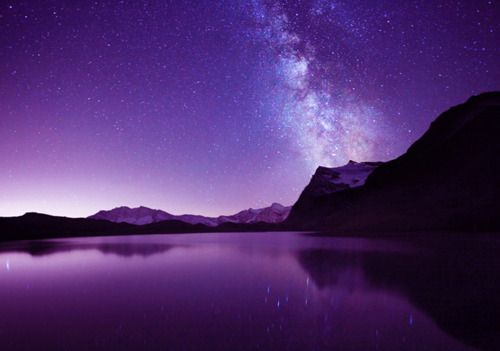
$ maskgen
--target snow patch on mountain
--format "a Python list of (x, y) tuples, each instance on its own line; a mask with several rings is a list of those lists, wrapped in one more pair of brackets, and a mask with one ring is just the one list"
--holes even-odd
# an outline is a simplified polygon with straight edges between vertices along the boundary
[(327, 167), (318, 167), (305, 191), (308, 195), (319, 196), (351, 188), (359, 187), (365, 184), (366, 180), (373, 170), (382, 164), (381, 162), (356, 162), (351, 160), (345, 166), (329, 168)]
[(333, 168), (329, 168), (330, 172), (330, 179), (329, 181), (335, 184), (343, 184), (347, 185), (352, 188), (364, 185), (367, 178), (380, 163), (374, 162), (356, 162), (351, 160), (345, 165), (341, 167)]

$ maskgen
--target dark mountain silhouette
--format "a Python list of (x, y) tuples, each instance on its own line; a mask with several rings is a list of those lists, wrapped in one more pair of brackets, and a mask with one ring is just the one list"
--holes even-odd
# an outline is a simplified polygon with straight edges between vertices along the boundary
[(208, 227), (201, 225), (193, 225), (178, 221), (165, 221), (142, 226), (125, 223), (115, 223), (104, 220), (100, 220), (81, 218), (72, 218), (52, 216), (43, 214), (33, 213), (28, 213), (23, 216), (0, 218), (0, 226), (1, 240), (30, 239), (36, 239), (60, 237), (104, 235), (117, 235), (151, 233), (204, 232)]
[(267, 231), (280, 229), (276, 225), (262, 222), (252, 223), (224, 223), (216, 227), (206, 226), (202, 224), (190, 224), (182, 221), (174, 220), (169, 220), (142, 225), (138, 225), (126, 223), (117, 223), (104, 220), (100, 220), (85, 218), (72, 218), (53, 216), (36, 213), (29, 213), (18, 217), (0, 217), (0, 241), (54, 238), (58, 238), (82, 236), (121, 235), (144, 234), (194, 233), (206, 232), (257, 231)]
[(500, 162), (500, 92), (491, 92), (470, 98), (466, 103), (452, 108), (441, 115), (432, 123), (428, 131), (401, 156), (376, 168), (367, 178), (365, 185), (331, 193), (317, 194), (312, 200), (307, 188), (293, 207), (285, 224), (291, 228), (334, 231), (338, 233), (347, 232), (372, 232), (437, 230), (490, 231), (500, 230)]

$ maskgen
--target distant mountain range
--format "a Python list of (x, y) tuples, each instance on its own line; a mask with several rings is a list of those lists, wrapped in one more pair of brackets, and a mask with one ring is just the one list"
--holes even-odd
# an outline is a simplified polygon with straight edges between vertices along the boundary
[(274, 202), (271, 206), (265, 208), (255, 209), (250, 208), (228, 216), (208, 217), (197, 215), (174, 215), (161, 210), (151, 209), (143, 206), (136, 208), (120, 207), (110, 210), (103, 210), (87, 218), (94, 219), (105, 220), (117, 223), (126, 223), (140, 225), (144, 225), (169, 220), (174, 220), (184, 222), (190, 224), (202, 224), (207, 226), (214, 227), (224, 223), (234, 223), (245, 224), (262, 222), (267, 223), (279, 223), (286, 219), (292, 206), (287, 207)]
[(472, 97), (465, 103), (454, 107), (440, 115), (431, 125), (428, 131), (401, 156), (389, 162), (350, 162), (345, 166), (334, 168), (319, 167), (292, 208), (276, 204), (266, 208), (245, 210), (230, 216), (208, 217), (193, 215), (176, 216), (160, 210), (155, 210), (144, 207), (135, 208), (121, 207), (107, 211), (101, 211), (87, 218), (68, 218), (29, 213), (19, 217), (0, 218), (0, 240), (29, 239), (83, 235), (133, 234), (232, 231), (309, 230), (338, 234), (355, 233), (365, 235), (376, 232), (384, 233), (442, 231), (500, 231), (500, 92), (491, 92)]
[(85, 236), (126, 235), (184, 233), (227, 232), (242, 232), (275, 231), (280, 229), (278, 224), (260, 222), (256, 223), (235, 223), (227, 222), (214, 227), (201, 224), (190, 224), (182, 221), (174, 220), (168, 220), (141, 225), (131, 224), (123, 222), (119, 223), (104, 220), (85, 218), (72, 218), (48, 215), (37, 213), (28, 213), (17, 217), (0, 217), (0, 241), (54, 238)]
[(244, 210), (230, 216), (221, 216), (213, 218), (194, 215), (184, 215), (176, 216), (160, 210), (155, 210), (144, 207), (133, 208), (121, 207), (108, 211), (101, 211), (87, 218), (69, 218), (36, 213), (29, 213), (16, 217), (0, 217), (0, 240), (33, 239), (60, 237), (107, 235), (153, 234), (166, 233), (232, 232), (251, 231), (267, 231), (280, 229), (278, 223), (285, 219), (291, 208), (275, 203), (265, 208)]
[(293, 207), (285, 223), (289, 228), (328, 231), (337, 233), (354, 232), (380, 232), (446, 230), (463, 231), (500, 231), (500, 91), (473, 96), (465, 103), (452, 108), (440, 115), (431, 125), (428, 131), (408, 149), (406, 153), (396, 159), (377, 166), (367, 178), (364, 186), (342, 189), (335, 186), (329, 186), (323, 175), (326, 171), (320, 167)]

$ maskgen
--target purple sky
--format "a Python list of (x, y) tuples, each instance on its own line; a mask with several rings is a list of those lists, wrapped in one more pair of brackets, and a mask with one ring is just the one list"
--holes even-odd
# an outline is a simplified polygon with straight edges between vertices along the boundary
[(496, 1), (375, 1), (371, 0), (315, 1), (65, 1), (3, 1), (0, 7), (0, 216), (19, 215), (27, 211), (82, 217), (100, 210), (122, 205), (161, 208), (173, 213), (226, 214), (250, 207), (262, 207), (274, 202), (292, 205), (318, 165), (335, 166), (354, 160), (388, 160), (399, 155), (426, 130), (430, 122), (443, 110), (481, 92), (500, 89), (500, 3)]

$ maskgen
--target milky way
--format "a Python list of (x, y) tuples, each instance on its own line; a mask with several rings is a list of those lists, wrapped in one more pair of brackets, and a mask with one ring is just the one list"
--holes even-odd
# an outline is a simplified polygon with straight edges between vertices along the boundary
[(176, 1), (99, 1), (84, 3), (57, 0), (46, 4), (37, 1), (3, 2), (0, 9), (0, 215), (15, 215), (30, 211), (79, 216), (120, 205), (157, 207), (175, 213), (223, 214), (246, 208), (266, 206), (273, 202), (292, 204), (318, 165), (339, 166), (349, 160), (386, 160), (396, 157), (427, 129), (430, 122), (445, 109), (483, 91), (500, 89), (499, 45), (500, 41), (499, 4), (493, 1), (326, 1)]
[[(257, 40), (262, 40), (276, 56), (276, 63), (277, 76), (280, 86), (274, 94), (274, 109), (271, 113), (281, 125), (281, 130), (301, 153), (305, 161), (313, 168), (319, 165), (330, 166), (337, 166), (345, 163), (349, 160), (370, 160), (376, 157), (384, 157), (391, 152), (387, 146), (380, 142), (381, 134), (390, 132), (380, 127), (380, 114), (374, 107), (367, 104), (354, 93), (355, 88), (349, 86), (349, 80), (342, 81), (339, 77), (345, 68), (341, 61), (347, 58), (333, 58), (339, 62), (336, 67), (325, 75), (316, 72), (327, 71), (332, 57), (325, 62), (315, 55), (315, 43), (310, 40), (304, 39), (294, 32), (288, 17), (280, 4), (276, 3), (269, 8), (255, 0), (252, 11), (257, 25), (255, 36)], [(319, 2), (305, 13), (315, 19), (334, 9), (334, 6), (325, 2)], [(332, 48), (332, 56), (336, 49)]]

